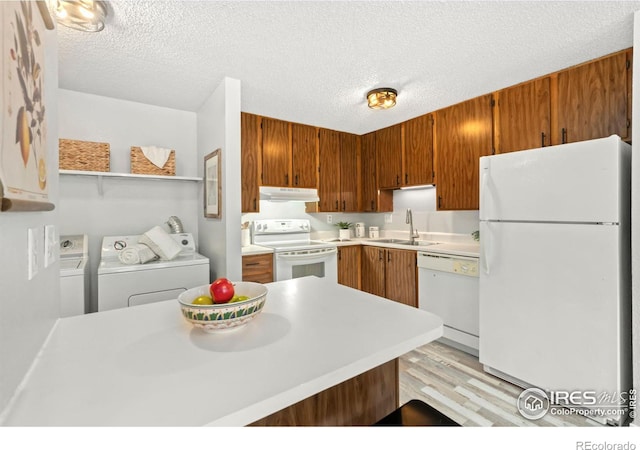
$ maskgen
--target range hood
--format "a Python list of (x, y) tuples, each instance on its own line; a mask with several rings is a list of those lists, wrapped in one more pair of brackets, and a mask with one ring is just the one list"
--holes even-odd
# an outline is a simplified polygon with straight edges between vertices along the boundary
[(259, 188), (260, 192), (260, 199), (264, 200), (284, 202), (286, 201), (309, 202), (315, 202), (319, 201), (317, 189), (307, 188), (297, 188), (275, 187), (270, 187), (262, 186)]

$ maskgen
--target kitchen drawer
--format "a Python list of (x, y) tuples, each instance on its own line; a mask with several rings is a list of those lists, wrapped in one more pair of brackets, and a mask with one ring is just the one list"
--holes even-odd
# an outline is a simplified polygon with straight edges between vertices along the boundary
[(251, 281), (261, 283), (268, 283), (273, 281), (273, 254), (262, 254), (260, 255), (251, 255), (243, 256), (242, 261), (242, 277), (243, 281)]

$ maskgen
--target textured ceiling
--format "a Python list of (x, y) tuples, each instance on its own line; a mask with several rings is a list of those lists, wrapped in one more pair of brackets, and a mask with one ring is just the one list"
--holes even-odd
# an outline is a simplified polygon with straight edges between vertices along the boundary
[[(340, 1), (228, 2), (206, 1), (108, 1), (110, 14), (104, 32), (89, 34), (58, 27), (61, 88), (195, 112), (226, 75), (242, 81), (242, 111), (359, 134), (404, 121), (440, 108), (606, 54), (632, 46), (634, 10), (640, 10), (640, 1), (472, 2), (446, 1)], [(364, 96), (368, 90), (386, 85), (398, 89), (398, 106), (385, 112), (367, 109)]]

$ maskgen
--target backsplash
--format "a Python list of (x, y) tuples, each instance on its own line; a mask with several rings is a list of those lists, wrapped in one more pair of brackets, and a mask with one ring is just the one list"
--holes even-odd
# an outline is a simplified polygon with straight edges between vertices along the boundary
[[(243, 214), (242, 222), (260, 219), (309, 219), (313, 232), (334, 232), (338, 237), (338, 230), (336, 226), (326, 222), (327, 216), (331, 214), (334, 224), (340, 221), (355, 222), (364, 222), (368, 232), (368, 226), (378, 226), (382, 232), (403, 231), (408, 232), (408, 226), (405, 222), (407, 207), (412, 209), (414, 226), (420, 232), (455, 234), (471, 237), (471, 233), (479, 229), (479, 216), (477, 210), (467, 211), (436, 211), (436, 188), (426, 188), (422, 189), (402, 190), (394, 190), (394, 213), (307, 213), (303, 202), (282, 202), (260, 201), (260, 212)], [(385, 223), (385, 218), (391, 216), (391, 223)]]

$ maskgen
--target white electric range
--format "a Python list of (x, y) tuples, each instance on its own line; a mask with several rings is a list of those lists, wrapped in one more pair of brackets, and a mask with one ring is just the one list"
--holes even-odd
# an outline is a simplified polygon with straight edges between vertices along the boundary
[(310, 239), (311, 231), (310, 222), (306, 219), (265, 219), (254, 221), (252, 225), (252, 243), (258, 245), (274, 249), (274, 277), (275, 281), (287, 280), (311, 275), (326, 278), (337, 283), (337, 245), (329, 243)]

